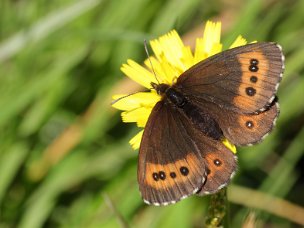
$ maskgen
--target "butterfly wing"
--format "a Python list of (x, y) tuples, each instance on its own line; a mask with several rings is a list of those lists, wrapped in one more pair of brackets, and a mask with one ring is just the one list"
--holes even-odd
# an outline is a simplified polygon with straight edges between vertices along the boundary
[(229, 112), (221, 113), (217, 118), (219, 123), (222, 127), (223, 132), (226, 138), (232, 143), (238, 146), (252, 145), (258, 143), (264, 139), (274, 127), (277, 118), (279, 114), (279, 107), (277, 102), (273, 102), (272, 104), (263, 111), (259, 113), (247, 114), (238, 114), (234, 112)]
[(219, 146), (224, 147), (220, 150), (207, 151), (204, 156), (206, 161), (207, 173), (206, 181), (202, 188), (196, 193), (201, 196), (208, 194), (212, 194), (217, 192), (221, 189), (227, 185), (234, 175), (236, 171), (237, 165), (237, 157), (230, 151), (221, 143), (217, 142)]
[(232, 152), (220, 143), (205, 136), (201, 131), (197, 130), (188, 118), (179, 110), (170, 105), (172, 104), (161, 101), (156, 104), (151, 113), (145, 128), (139, 152), (138, 180), (140, 191), (145, 202), (149, 204), (160, 205), (165, 205), (176, 202), (188, 196), (196, 193), (211, 181), (207, 176), (206, 180), (207, 171), (214, 170), (214, 166), (210, 166), (209, 162), (216, 158), (221, 161), (221, 167), (228, 167), (217, 171), (218, 175), (221, 176), (212, 186), (216, 190), (228, 183), (231, 175), (236, 170), (236, 159)]
[(171, 107), (162, 101), (156, 104), (151, 113), (145, 128), (139, 152), (138, 180), (140, 191), (145, 202), (149, 204), (160, 205), (164, 205), (174, 203), (179, 200), (197, 192), (202, 186), (205, 181), (206, 169), (204, 161), (195, 145), (184, 127), (184, 123), (181, 119), (178, 112), (173, 113)]
[(238, 113), (245, 113), (250, 114), (259, 111), (263, 111), (267, 105), (271, 103), (275, 97), (275, 94), (282, 76), (284, 65), (284, 58), (280, 46), (273, 43), (255, 43), (227, 50), (211, 57), (195, 65), (185, 72), (179, 77), (175, 86), (184, 94), (191, 95), (197, 99), (200, 99), (214, 103), (223, 108), (231, 110)]
[(275, 99), (267, 108), (266, 106), (264, 111), (258, 113), (248, 114), (238, 113), (231, 110), (224, 110), (220, 107), (212, 102), (208, 102), (201, 100), (197, 100), (194, 98), (189, 98), (195, 105), (197, 107), (203, 111), (201, 112), (206, 112), (213, 117), (220, 127), (224, 135), (229, 141), (235, 145), (240, 146), (255, 144), (259, 142), (267, 136), (274, 126), (277, 118), (279, 114), (279, 106)]

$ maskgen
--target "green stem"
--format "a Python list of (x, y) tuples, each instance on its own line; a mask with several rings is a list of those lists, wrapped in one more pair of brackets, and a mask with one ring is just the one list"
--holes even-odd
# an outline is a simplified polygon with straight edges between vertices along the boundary
[(213, 228), (222, 227), (223, 225), (224, 219), (227, 213), (227, 201), (226, 188), (223, 189), (218, 192), (218, 193), (211, 195), (210, 202), (209, 206), (205, 223), (205, 227), (209, 228)]

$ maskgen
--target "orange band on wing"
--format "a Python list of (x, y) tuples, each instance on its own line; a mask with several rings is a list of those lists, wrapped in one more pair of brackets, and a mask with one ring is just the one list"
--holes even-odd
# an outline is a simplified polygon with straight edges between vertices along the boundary
[[(267, 96), (267, 94), (263, 94), (268, 90), (262, 89), (266, 86), (275, 87), (277, 78), (272, 79), (268, 77), (269, 71), (269, 61), (265, 55), (262, 52), (256, 51), (252, 52), (240, 54), (236, 55), (238, 60), (241, 65), (242, 76), (238, 94), (241, 95), (234, 97), (234, 103), (239, 107), (247, 107), (250, 109), (253, 107), (257, 106), (259, 102), (265, 98), (262, 96)], [(268, 95), (272, 97), (272, 89), (267, 92), (271, 93)], [(265, 80), (266, 81), (271, 84), (265, 84)]]
[(197, 156), (193, 153), (189, 153), (185, 159), (178, 160), (173, 163), (164, 164), (164, 165), (160, 164), (146, 163), (146, 175), (145, 180), (146, 184), (156, 189), (161, 189), (168, 188), (172, 187), (178, 183), (186, 181), (192, 178), (196, 174), (204, 172), (199, 169), (201, 160), (197, 158)]

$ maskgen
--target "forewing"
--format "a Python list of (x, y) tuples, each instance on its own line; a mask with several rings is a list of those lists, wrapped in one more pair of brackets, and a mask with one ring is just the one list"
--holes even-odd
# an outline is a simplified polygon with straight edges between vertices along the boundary
[(273, 100), (283, 73), (284, 63), (284, 58), (280, 46), (273, 43), (254, 43), (224, 51), (205, 60), (198, 63), (185, 72), (179, 77), (175, 86), (185, 95), (191, 95), (198, 99), (212, 102), (218, 105), (222, 108), (232, 110), (239, 113), (253, 113), (259, 111), (263, 111)]

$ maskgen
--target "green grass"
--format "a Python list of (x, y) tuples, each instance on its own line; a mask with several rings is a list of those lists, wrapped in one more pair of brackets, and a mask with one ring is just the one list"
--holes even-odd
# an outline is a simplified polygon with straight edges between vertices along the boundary
[[(0, 5), (0, 213), (0, 227), (17, 227), (24, 228), (49, 227), (203, 227), (211, 197), (192, 197), (172, 206), (158, 208), (144, 205), (140, 196), (136, 179), (137, 153), (129, 146), (128, 141), (138, 131), (134, 125), (122, 123), (118, 112), (110, 106), (111, 96), (119, 92), (130, 93), (141, 89), (128, 83), (119, 68), (129, 58), (142, 62), (146, 57), (142, 41), (158, 37), (174, 28), (182, 35), (186, 35), (196, 28), (202, 28), (207, 19), (221, 20), (224, 32), (223, 42), (226, 47), (241, 33), (247, 40), (274, 41), (282, 45), (286, 59), (286, 70), (278, 93), (281, 109), (281, 113), (274, 131), (264, 142), (256, 146), (238, 149), (239, 171), (228, 190), (229, 212), (227, 212), (226, 226), (240, 227), (244, 224), (248, 214), (252, 212), (260, 227), (270, 225), (274, 227), (297, 227), (302, 220), (295, 219), (304, 215), (291, 214), (284, 206), (291, 203), (296, 212), (302, 212), (304, 205), (303, 183), (304, 123), (304, 1), (299, 0), (205, 1), (194, 0), (186, 1), (137, 0), (27, 1), (21, 0), (17, 1), (1, 0)], [(262, 201), (271, 195), (283, 208), (282, 214), (277, 214), (274, 208), (268, 208)], [(261, 202), (254, 202), (246, 190), (253, 190), (252, 194), (262, 195)]]

